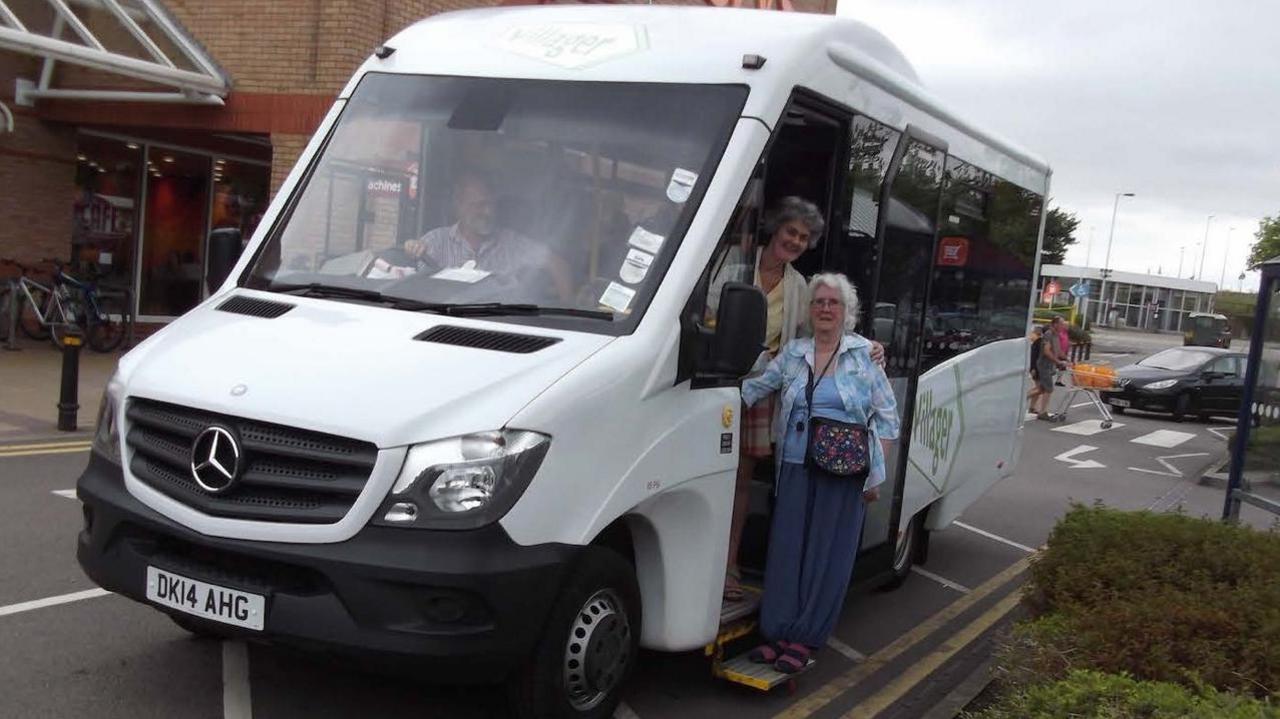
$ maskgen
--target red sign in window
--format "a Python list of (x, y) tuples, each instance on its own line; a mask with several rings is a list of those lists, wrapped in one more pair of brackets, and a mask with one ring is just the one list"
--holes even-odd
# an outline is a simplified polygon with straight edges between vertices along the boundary
[(968, 239), (964, 237), (942, 237), (939, 242), (937, 261), (938, 266), (950, 266), (961, 267), (967, 265), (970, 244)]

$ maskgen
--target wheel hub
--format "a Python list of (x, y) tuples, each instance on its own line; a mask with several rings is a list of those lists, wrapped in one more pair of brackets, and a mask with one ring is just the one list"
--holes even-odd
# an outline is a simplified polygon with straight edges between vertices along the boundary
[(600, 704), (611, 690), (621, 681), (630, 658), (631, 632), (628, 619), (621, 602), (612, 590), (605, 589), (597, 592), (589, 598), (580, 610), (570, 629), (564, 656), (564, 681), (569, 700), (574, 709), (581, 711), (589, 710)]

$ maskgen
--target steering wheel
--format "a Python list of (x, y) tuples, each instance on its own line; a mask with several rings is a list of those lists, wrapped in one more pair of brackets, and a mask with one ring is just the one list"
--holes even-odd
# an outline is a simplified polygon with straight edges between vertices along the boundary
[(401, 247), (391, 247), (378, 251), (374, 256), (394, 266), (407, 267), (413, 267), (419, 273), (435, 273), (444, 268), (427, 254), (416, 256), (409, 253)]

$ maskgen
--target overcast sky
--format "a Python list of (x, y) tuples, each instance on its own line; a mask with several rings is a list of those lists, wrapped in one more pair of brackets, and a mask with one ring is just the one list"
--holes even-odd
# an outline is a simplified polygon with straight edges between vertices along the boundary
[[(1107, 0), (839, 0), (838, 14), (861, 19), (887, 35), (907, 56), (927, 89), (960, 114), (1045, 158), (1054, 169), (1051, 204), (1075, 213), (1082, 221), (1067, 263), (1103, 266), (1115, 192), (1134, 192), (1136, 197), (1120, 199), (1110, 265), (1116, 270), (1178, 274), (1180, 247), (1186, 246), (1181, 275), (1189, 277), (1198, 262), (1208, 214), (1213, 216), (1201, 278), (1218, 283), (1231, 226), (1225, 285), (1234, 290), (1261, 217), (1280, 215), (1280, 0), (1157, 1)], [(1244, 287), (1257, 289), (1256, 273), (1248, 273)]]

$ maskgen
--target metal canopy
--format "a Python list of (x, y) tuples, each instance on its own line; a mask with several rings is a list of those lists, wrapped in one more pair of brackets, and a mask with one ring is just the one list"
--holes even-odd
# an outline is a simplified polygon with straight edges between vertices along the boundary
[[(210, 104), (221, 105), (230, 88), (227, 78), (201, 47), (179, 26), (157, 0), (10, 0), (24, 3), (24, 7), (52, 13), (51, 31), (46, 34), (31, 29), (5, 2), (0, 0), (0, 48), (44, 59), (38, 83), (19, 78), (15, 92), (17, 105), (30, 105), (39, 99), (108, 100), (146, 102)], [(54, 65), (59, 61), (171, 88), (172, 91), (61, 89), (51, 87)], [(126, 43), (139, 52), (128, 54), (117, 49)], [(78, 7), (74, 11), (68, 2)]]

